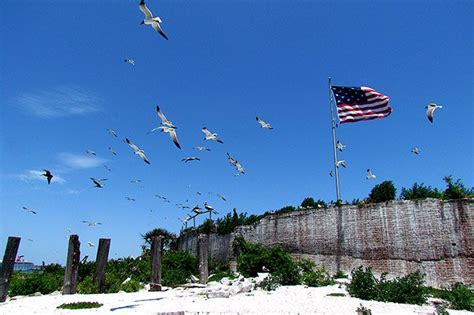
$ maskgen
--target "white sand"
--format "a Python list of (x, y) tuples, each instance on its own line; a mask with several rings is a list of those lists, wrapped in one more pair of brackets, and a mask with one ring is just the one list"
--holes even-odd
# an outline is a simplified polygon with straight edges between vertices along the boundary
[[(268, 292), (259, 289), (246, 293), (241, 293), (225, 298), (209, 298), (205, 296), (206, 289), (175, 289), (159, 292), (148, 292), (144, 290), (136, 293), (97, 294), (87, 295), (78, 294), (65, 296), (58, 294), (21, 298), (8, 301), (0, 304), (0, 315), (21, 314), (102, 314), (106, 313), (117, 314), (156, 314), (162, 312), (170, 312), (183, 311), (187, 314), (349, 314), (354, 315), (356, 309), (361, 303), (372, 310), (372, 314), (434, 314), (434, 308), (428, 304), (422, 306), (371, 301), (366, 301), (349, 297), (330, 297), (326, 294), (338, 292), (348, 294), (345, 290), (334, 285), (320, 288), (306, 288), (302, 286), (293, 286), (281, 287), (274, 291)], [(99, 309), (80, 310), (62, 310), (55, 308), (63, 303), (76, 302), (79, 301), (94, 301), (104, 304)], [(449, 310), (450, 314), (474, 314), (467, 311), (459, 311)]]

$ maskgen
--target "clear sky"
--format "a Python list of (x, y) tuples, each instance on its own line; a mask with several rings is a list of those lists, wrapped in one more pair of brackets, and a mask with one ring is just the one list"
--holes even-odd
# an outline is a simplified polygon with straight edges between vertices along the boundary
[[(0, 251), (2, 256), (8, 235), (22, 236), (19, 253), (32, 262), (65, 262), (68, 228), (81, 237), (83, 254), (95, 259), (95, 248), (87, 248), (87, 241), (98, 243), (98, 237), (111, 237), (111, 258), (140, 254), (141, 234), (159, 226), (178, 233), (180, 227), (179, 217), (184, 217), (187, 211), (177, 208), (174, 203), (201, 204), (206, 200), (222, 215), (234, 208), (253, 214), (299, 204), (307, 196), (330, 201), (335, 199), (334, 179), (328, 175), (333, 165), (328, 94), (328, 76), (339, 86), (370, 86), (391, 98), (392, 115), (383, 119), (342, 125), (337, 129), (338, 137), (347, 147), (339, 157), (346, 160), (347, 168), (341, 170), (342, 200), (366, 197), (373, 185), (391, 179), (399, 190), (419, 182), (444, 189), (443, 176), (451, 174), (470, 187), (474, 185), (473, 144), (474, 38), (473, 33), (474, 1), (216, 1), (148, 0), (147, 4), (153, 13), (160, 16), (168, 42), (147, 25), (140, 25), (143, 15), (138, 8), (138, 1), (51, 0), (23, 1), (3, 0), (0, 5), (1, 35), (0, 94)], [(160, 105), (164, 113), (176, 126), (182, 150), (176, 149), (166, 133), (146, 133), (160, 123), (155, 111), (156, 105)], [(148, 166), (122, 141), (126, 136), (144, 150), (151, 162)], [(434, 124), (426, 120), (425, 107), (430, 101), (444, 106), (436, 112)], [(225, 144), (203, 142), (203, 126), (219, 135)], [(239, 176), (226, 159), (227, 151), (246, 168), (246, 174)], [(56, 176), (50, 185), (37, 173), (46, 167)], [(89, 177), (107, 178), (104, 189), (94, 188)], [(260, 129), (255, 119), (256, 115), (273, 125), (273, 130)], [(82, 220), (102, 221), (102, 226), (87, 227)], [(368, 182), (365, 177), (367, 167), (378, 177)], [(205, 144), (211, 152), (197, 152), (192, 147)], [(201, 161), (181, 162), (182, 157), (199, 156)], [(421, 153), (418, 157), (409, 151), (414, 146), (420, 147)], [(115, 129), (120, 137), (115, 138), (107, 132), (107, 128)], [(155, 194), (165, 195), (172, 203), (160, 201)], [(38, 212), (34, 215), (22, 210), (23, 205)], [(134, 59), (135, 66), (123, 62), (126, 57)], [(225, 202), (208, 192), (224, 194)], [(94, 150), (98, 156), (88, 156), (85, 150)], [(108, 151), (109, 145), (118, 153), (116, 157)], [(136, 179), (143, 180), (138, 184), (129, 182)]]

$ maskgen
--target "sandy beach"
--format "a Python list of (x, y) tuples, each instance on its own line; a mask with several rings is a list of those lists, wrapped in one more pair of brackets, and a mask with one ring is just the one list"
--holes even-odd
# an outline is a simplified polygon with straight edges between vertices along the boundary
[[(219, 285), (211, 283), (205, 288), (177, 288), (159, 292), (149, 292), (145, 290), (133, 293), (98, 294), (84, 295), (80, 294), (70, 295), (62, 295), (58, 292), (47, 295), (28, 297), (17, 297), (0, 304), (0, 315), (19, 314), (102, 314), (110, 313), (117, 314), (158, 314), (164, 312), (174, 312), (183, 311), (187, 314), (352, 314), (356, 314), (355, 310), (361, 303), (372, 310), (372, 314), (435, 314), (433, 305), (414, 305), (366, 301), (349, 297), (346, 291), (337, 285), (315, 288), (300, 286), (284, 286), (269, 292), (260, 289), (228, 296), (224, 294), (211, 294), (215, 292), (223, 292)], [(74, 310), (56, 309), (63, 303), (77, 302), (86, 301), (103, 303), (102, 307), (96, 309)], [(473, 314), (473, 312), (449, 310), (449, 314)], [(327, 296), (331, 293), (345, 293), (346, 297)]]

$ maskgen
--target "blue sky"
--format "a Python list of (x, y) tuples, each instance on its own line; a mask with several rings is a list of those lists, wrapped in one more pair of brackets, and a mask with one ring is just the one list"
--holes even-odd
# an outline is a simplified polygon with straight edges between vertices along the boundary
[[(0, 248), (2, 252), (8, 235), (22, 236), (20, 251), (28, 261), (65, 263), (68, 228), (81, 237), (83, 255), (95, 256), (95, 249), (85, 246), (88, 241), (98, 243), (99, 236), (112, 238), (111, 257), (119, 257), (140, 254), (140, 234), (159, 226), (178, 233), (180, 226), (178, 219), (188, 213), (173, 205), (187, 201), (190, 207), (207, 201), (222, 215), (234, 208), (256, 214), (290, 205), (297, 205), (308, 195), (328, 201), (335, 199), (334, 180), (328, 174), (333, 165), (327, 79), (331, 76), (334, 85), (371, 87), (391, 98), (392, 115), (385, 119), (341, 125), (337, 131), (338, 137), (347, 147), (339, 157), (346, 160), (347, 168), (340, 171), (342, 199), (365, 198), (374, 184), (391, 179), (399, 190), (419, 181), (440, 188), (444, 187), (443, 176), (451, 174), (470, 187), (474, 185), (473, 146), (473, 1), (463, 1), (183, 1), (147, 0), (148, 7), (163, 20), (162, 27), (171, 40), (165, 41), (149, 26), (139, 24), (143, 18), (136, 1), (8, 1), (1, 2), (0, 127)], [(159, 104), (166, 116), (176, 125), (182, 150), (177, 149), (166, 134), (146, 132), (160, 124), (154, 108)], [(152, 165), (144, 164), (123, 141), (126, 136), (146, 152)], [(246, 168), (246, 174), (236, 177), (226, 158), (228, 151)], [(224, 144), (203, 142), (202, 126), (219, 134)], [(436, 112), (433, 125), (425, 117), (425, 107), (430, 101), (444, 106)], [(51, 186), (37, 173), (45, 167), (56, 175)], [(103, 189), (93, 188), (90, 177), (108, 178)], [(259, 129), (255, 115), (272, 124), (273, 130)], [(365, 179), (366, 168), (371, 168), (378, 178), (370, 182)], [(213, 151), (200, 153), (191, 148), (198, 145), (205, 145)], [(102, 226), (87, 227), (82, 220), (102, 221)], [(202, 160), (183, 163), (180, 159), (193, 154)], [(154, 194), (165, 195), (172, 203), (161, 202)], [(409, 151), (414, 145), (422, 150), (418, 157)], [(225, 202), (207, 192), (221, 193), (227, 197)], [(23, 206), (36, 210), (39, 214), (33, 215), (22, 210)], [(111, 137), (106, 128), (117, 130), (119, 138)], [(126, 57), (135, 59), (135, 67), (123, 62)], [(96, 158), (85, 154), (88, 149), (97, 152)], [(114, 157), (108, 150), (109, 145), (118, 153)], [(141, 178), (142, 184), (130, 183)]]

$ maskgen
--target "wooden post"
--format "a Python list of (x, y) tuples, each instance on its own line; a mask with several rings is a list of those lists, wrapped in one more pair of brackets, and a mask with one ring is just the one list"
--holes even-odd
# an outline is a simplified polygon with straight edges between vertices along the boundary
[(5, 302), (7, 297), (8, 292), (8, 288), (11, 277), (13, 273), (15, 261), (17, 254), (21, 238), (17, 237), (8, 237), (7, 245), (5, 251), (0, 270), (0, 302)]
[(80, 260), (80, 243), (78, 235), (72, 234), (74, 235), (70, 235), (68, 249), (67, 260), (65, 272), (63, 290), (63, 294), (75, 294), (76, 292), (78, 271)]
[(200, 275), (199, 279), (201, 284), (206, 284), (208, 279), (208, 265), (209, 245), (209, 240), (208, 235), (204, 234), (200, 234), (198, 237), (199, 262), (199, 269)]
[(108, 260), (111, 239), (107, 239), (101, 238), (99, 240), (99, 244), (97, 254), (96, 263), (96, 267), (93, 281), (98, 287), (100, 293), (104, 293), (105, 289), (105, 272)]
[(161, 285), (161, 262), (162, 244), (162, 240), (163, 236), (152, 236), (151, 253), (151, 267), (152, 271), (150, 287), (149, 291), (161, 291), (162, 286)]

